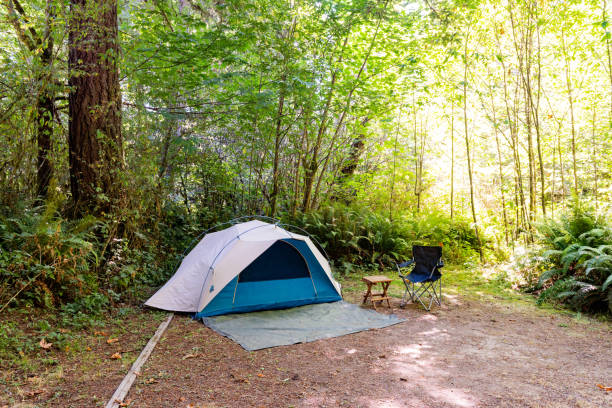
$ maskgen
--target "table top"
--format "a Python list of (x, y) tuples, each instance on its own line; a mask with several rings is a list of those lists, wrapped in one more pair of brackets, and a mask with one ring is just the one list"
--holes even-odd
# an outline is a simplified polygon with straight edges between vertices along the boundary
[(364, 276), (361, 281), (372, 283), (390, 282), (393, 280), (383, 275), (375, 275), (373, 276)]

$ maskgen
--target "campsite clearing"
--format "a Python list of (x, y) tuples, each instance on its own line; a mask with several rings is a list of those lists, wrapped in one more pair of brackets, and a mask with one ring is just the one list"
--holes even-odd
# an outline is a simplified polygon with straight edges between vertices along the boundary
[[(525, 301), (509, 301), (472, 288), (463, 295), (457, 294), (457, 286), (449, 287), (442, 306), (429, 313), (413, 305), (400, 310), (398, 294), (399, 282), (395, 278), (391, 288), (393, 311), (408, 321), (391, 327), (308, 343), (249, 352), (185, 315), (177, 315), (148, 361), (127, 397), (131, 407), (223, 407), (434, 407), (600, 407), (612, 405), (612, 393), (600, 389), (597, 384), (609, 385), (612, 381), (612, 327), (609, 322), (601, 322), (567, 313), (536, 308), (529, 297), (520, 295)], [(95, 362), (78, 362), (79, 355), (64, 359), (58, 352), (63, 369), (60, 378), (46, 383), (44, 393), (35, 394), (34, 380), (25, 379), (19, 386), (21, 407), (90, 407), (104, 404), (129, 368), (129, 362), (102, 358), (95, 361), (96, 368), (102, 375), (83, 374), (82, 368), (92, 370)], [(129, 316), (143, 326), (142, 335), (127, 337), (142, 347), (155, 330), (155, 324), (146, 323), (146, 317), (158, 312), (145, 311)], [(362, 283), (343, 280), (345, 299), (354, 303), (361, 302)], [(3, 383), (0, 407), (8, 402)], [(35, 375), (43, 381), (51, 369), (46, 369)], [(463, 276), (464, 271), (447, 271), (447, 275)], [(102, 342), (100, 349), (112, 346)], [(163, 317), (155, 314), (157, 323)]]
[[(179, 317), (168, 330), (165, 341), (157, 347), (142, 374), (142, 380), (136, 384), (128, 396), (133, 400), (133, 407), (153, 407), (174, 406), (182, 401), (197, 407), (448, 407), (603, 407), (612, 405), (612, 395), (597, 388), (596, 383), (611, 383), (612, 359), (609, 353), (612, 342), (612, 331), (609, 325), (579, 322), (572, 318), (506, 304), (491, 304), (452, 297), (440, 308), (428, 313), (414, 306), (399, 310), (397, 298), (393, 303), (397, 314), (409, 321), (388, 328), (319, 341), (252, 352), (246, 352), (238, 345), (186, 317)], [(152, 377), (156, 383), (146, 383)]]

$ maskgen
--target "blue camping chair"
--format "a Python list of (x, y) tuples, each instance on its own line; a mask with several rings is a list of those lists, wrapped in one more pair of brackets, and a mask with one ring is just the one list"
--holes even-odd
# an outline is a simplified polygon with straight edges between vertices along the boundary
[[(413, 259), (396, 265), (400, 277), (404, 282), (406, 289), (400, 307), (406, 306), (408, 294), (412, 302), (418, 300), (425, 309), (429, 311), (434, 301), (439, 306), (441, 306), (442, 292), (442, 288), (440, 268), (444, 266), (442, 259), (442, 248), (438, 246), (413, 246), (412, 250), (413, 254)], [(409, 274), (402, 273), (404, 269), (412, 265), (414, 265)], [(429, 304), (427, 307), (423, 300), (424, 296), (429, 296)]]

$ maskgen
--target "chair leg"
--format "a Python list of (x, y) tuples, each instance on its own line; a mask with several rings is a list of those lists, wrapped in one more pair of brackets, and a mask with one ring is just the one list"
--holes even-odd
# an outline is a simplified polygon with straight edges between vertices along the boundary
[[(414, 303), (418, 301), (422, 305), (425, 310), (429, 311), (434, 303), (439, 306), (441, 306), (442, 294), (442, 283), (440, 278), (437, 282), (428, 282), (422, 283), (418, 286), (411, 282), (404, 281), (406, 289), (402, 298), (400, 305), (400, 307), (404, 307), (407, 303), (409, 295), (410, 297), (410, 301)], [(426, 294), (430, 296), (428, 304), (423, 298)]]
[[(442, 294), (442, 284), (440, 278), (439, 282), (428, 282), (424, 283), (417, 289), (413, 293), (413, 298), (419, 301), (425, 310), (430, 311), (431, 307), (434, 303), (439, 306), (441, 306)], [(429, 295), (429, 301), (427, 305), (426, 300), (422, 298), (426, 295)]]

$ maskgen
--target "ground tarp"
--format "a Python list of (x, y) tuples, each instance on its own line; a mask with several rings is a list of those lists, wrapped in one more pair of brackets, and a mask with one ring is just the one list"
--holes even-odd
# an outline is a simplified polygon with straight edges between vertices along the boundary
[(405, 321), (394, 315), (387, 315), (375, 312), (344, 301), (339, 302), (314, 304), (287, 309), (235, 314), (202, 318), (204, 324), (221, 334), (233, 340), (249, 351), (284, 345), (314, 341), (320, 339), (330, 338), (371, 329), (387, 327)]

